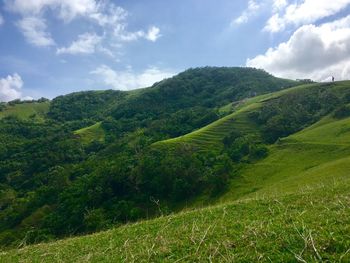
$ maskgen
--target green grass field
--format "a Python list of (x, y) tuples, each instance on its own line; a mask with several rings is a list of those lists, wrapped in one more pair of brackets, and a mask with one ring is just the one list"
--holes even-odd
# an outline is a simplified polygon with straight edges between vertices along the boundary
[(312, 187), (321, 184), (328, 184), (346, 178), (350, 178), (350, 142), (349, 138), (350, 134), (350, 129), (343, 129), (350, 126), (350, 118), (339, 120), (335, 120), (328, 116), (318, 123), (300, 132), (281, 140), (280, 143), (270, 146), (268, 157), (256, 163), (247, 165), (240, 170), (240, 175), (232, 181), (230, 190), (220, 198), (222, 202), (228, 200), (237, 199), (243, 196), (267, 196), (273, 194), (281, 194), (292, 193), (299, 189)]
[[(252, 163), (243, 164), (230, 180), (230, 185), (226, 193), (214, 200), (210, 200), (200, 197), (189, 205), (188, 211), (118, 227), (111, 230), (81, 237), (70, 238), (55, 242), (31, 246), (0, 253), (0, 262), (259, 262), (350, 262), (350, 118), (335, 119), (330, 114), (307, 128), (269, 146), (269, 154), (265, 159)], [(318, 84), (302, 86), (247, 100), (233, 113), (201, 129), (181, 137), (156, 143), (153, 147), (170, 147), (179, 143), (191, 143), (201, 150), (210, 149), (219, 150), (222, 146), (222, 139), (233, 129), (238, 129), (242, 132), (259, 135), (258, 129), (247, 117), (248, 113), (266, 101), (289, 92), (295, 92)], [(76, 132), (87, 138), (100, 138), (96, 134), (101, 128), (98, 124)], [(339, 90), (350, 87), (350, 82), (341, 82), (336, 84)], [(208, 204), (212, 206), (202, 208)]]
[(68, 239), (50, 243), (25, 247), (21, 249), (0, 253), (0, 262), (299, 262), (350, 262), (350, 226), (349, 222), (350, 210), (348, 206), (350, 199), (349, 180), (343, 180), (324, 186), (288, 195), (237, 201), (207, 208), (190, 211), (124, 226), (96, 234)]
[(80, 129), (74, 132), (74, 134), (78, 135), (81, 140), (83, 144), (87, 145), (94, 141), (103, 142), (105, 138), (105, 133), (101, 125), (101, 122), (99, 122), (91, 126)]
[(1, 111), (0, 112), (0, 119), (5, 117), (12, 116), (16, 117), (23, 120), (28, 119), (32, 119), (38, 121), (43, 121), (43, 120), (49, 109), (50, 102), (35, 102), (33, 103), (32, 102), (28, 103), (16, 104), (12, 106), (8, 105), (5, 110)]

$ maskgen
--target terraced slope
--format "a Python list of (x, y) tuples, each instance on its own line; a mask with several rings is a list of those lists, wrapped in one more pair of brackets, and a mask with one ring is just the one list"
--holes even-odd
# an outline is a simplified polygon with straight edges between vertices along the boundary
[(155, 143), (154, 146), (157, 147), (167, 147), (181, 143), (189, 143), (194, 146), (198, 147), (201, 150), (211, 149), (212, 150), (217, 150), (221, 149), (223, 145), (222, 141), (224, 137), (228, 135), (233, 129), (239, 130), (245, 133), (257, 134), (257, 127), (248, 119), (247, 114), (253, 109), (259, 106), (259, 101), (255, 103), (255, 100), (250, 100), (246, 102), (242, 108), (227, 116), (222, 118), (217, 121), (191, 133), (183, 136), (168, 140)]
[(234, 107), (234, 112), (198, 130), (180, 137), (158, 142), (153, 145), (156, 147), (172, 147), (182, 143), (190, 144), (202, 150), (220, 150), (223, 145), (223, 139), (233, 130), (238, 130), (244, 134), (250, 134), (259, 136), (259, 131), (257, 125), (252, 122), (248, 117), (248, 114), (252, 111), (262, 106), (265, 101), (277, 98), (285, 94), (297, 92), (302, 90), (319, 86), (321, 84), (313, 84), (309, 85), (303, 85), (272, 93), (263, 95), (245, 100), (223, 107), (223, 111), (229, 111), (228, 107)]
[[(323, 118), (316, 123), (297, 133), (286, 138), (281, 139), (278, 143), (270, 145), (268, 157), (258, 162), (240, 166), (239, 171), (233, 175), (229, 191), (220, 198), (218, 202), (225, 202), (258, 195), (283, 194), (292, 192), (303, 187), (308, 187), (322, 183), (327, 184), (333, 181), (349, 177), (350, 165), (350, 118), (335, 119), (332, 114)], [(312, 84), (301, 86), (254, 98), (247, 100), (233, 113), (201, 129), (181, 137), (155, 143), (154, 147), (174, 147), (178, 144), (184, 143), (194, 145), (201, 150), (220, 150), (223, 146), (222, 140), (235, 128), (245, 134), (254, 134), (259, 137), (260, 132), (258, 127), (248, 117), (249, 112), (260, 107), (266, 102), (287, 94), (295, 93), (329, 84)], [(335, 92), (343, 92), (350, 87), (350, 81), (337, 82), (334, 87)], [(196, 200), (194, 205), (198, 205), (202, 202), (207, 203), (207, 198), (203, 197)]]
[(321, 184), (330, 184), (336, 181), (346, 178), (350, 178), (350, 118), (339, 120), (327, 116), (315, 124), (295, 134), (283, 139), (277, 144), (270, 146), (269, 153), (267, 158), (256, 163), (245, 166), (240, 172), (240, 176), (232, 181), (231, 190), (221, 197), (221, 201), (225, 201), (239, 198), (243, 196), (248, 196), (252, 197), (258, 195), (284, 194), (293, 192), (298, 189), (311, 187)]
[(5, 117), (12, 116), (16, 117), (20, 119), (33, 119), (38, 121), (42, 121), (47, 113), (49, 109), (50, 102), (32, 102), (28, 103), (24, 103), (6, 106), (6, 110), (0, 111), (0, 119)]

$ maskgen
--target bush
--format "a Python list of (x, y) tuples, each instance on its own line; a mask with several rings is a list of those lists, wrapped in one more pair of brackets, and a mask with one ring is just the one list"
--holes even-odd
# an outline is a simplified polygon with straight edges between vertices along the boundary
[(340, 119), (348, 117), (350, 117), (350, 106), (348, 105), (344, 105), (342, 106), (336, 110), (335, 109), (334, 116), (335, 118)]

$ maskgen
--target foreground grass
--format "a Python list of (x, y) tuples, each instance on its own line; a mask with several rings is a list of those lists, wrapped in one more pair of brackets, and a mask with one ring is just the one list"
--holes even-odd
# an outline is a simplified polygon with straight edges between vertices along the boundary
[(350, 262), (350, 211), (349, 207), (350, 199), (349, 180), (336, 182), (326, 187), (320, 186), (306, 192), (300, 192), (290, 195), (261, 199), (253, 199), (162, 217), (157, 219), (124, 226), (108, 231), (92, 235), (64, 240), (52, 243), (36, 245), (1, 253), (0, 262), (231, 262), (235, 261), (244, 262), (297, 262), (314, 262), (318, 261), (345, 262)]

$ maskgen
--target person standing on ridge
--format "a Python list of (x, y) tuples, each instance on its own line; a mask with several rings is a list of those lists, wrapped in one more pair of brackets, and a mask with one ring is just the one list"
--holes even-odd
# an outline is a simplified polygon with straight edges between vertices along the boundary
[(336, 81), (335, 80), (334, 76), (332, 76), (332, 82)]

